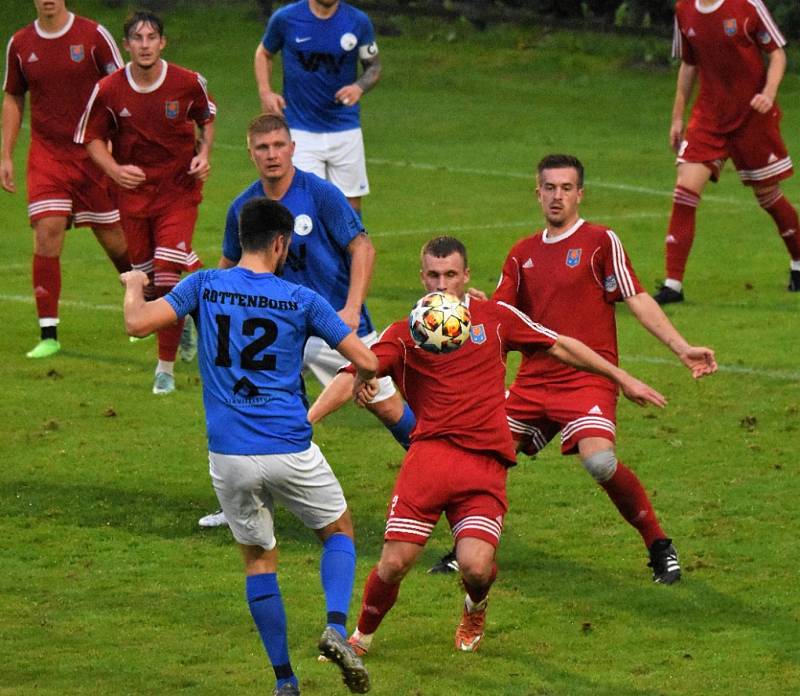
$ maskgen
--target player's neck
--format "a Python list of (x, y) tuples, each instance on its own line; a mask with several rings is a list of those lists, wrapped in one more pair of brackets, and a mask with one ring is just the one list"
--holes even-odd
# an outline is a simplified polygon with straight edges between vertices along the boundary
[(278, 259), (274, 255), (262, 253), (257, 253), (243, 252), (238, 265), (254, 273), (274, 273), (277, 266)]
[(547, 233), (547, 238), (551, 240), (555, 240), (568, 232), (573, 228), (580, 218), (577, 214), (574, 218), (559, 224), (554, 224), (548, 220)]
[(282, 199), (290, 187), (294, 178), (296, 169), (293, 165), (282, 178), (276, 179), (268, 179), (261, 176), (262, 187), (267, 198), (278, 201)]
[(329, 7), (325, 6), (314, 0), (308, 0), (310, 10), (314, 16), (320, 19), (328, 19), (337, 11), (339, 3), (337, 2)]
[(65, 27), (69, 20), (70, 16), (70, 12), (64, 7), (62, 10), (51, 16), (37, 16), (38, 25), (42, 31), (49, 33), (56, 33)]
[(131, 62), (130, 67), (130, 75), (133, 80), (139, 87), (146, 88), (156, 83), (161, 77), (166, 65), (164, 59), (160, 59), (151, 65), (146, 67), (139, 66), (135, 62)]

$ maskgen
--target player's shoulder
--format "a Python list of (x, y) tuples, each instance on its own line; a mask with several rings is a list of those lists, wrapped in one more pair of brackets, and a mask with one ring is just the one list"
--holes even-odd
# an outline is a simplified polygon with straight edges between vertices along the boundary
[(167, 62), (167, 79), (188, 83), (192, 83), (198, 80), (205, 80), (197, 71), (191, 69), (171, 62)]
[(588, 221), (584, 221), (577, 231), (580, 236), (601, 239), (607, 237), (609, 232), (614, 232), (611, 228), (602, 224)]
[(13, 48), (18, 49), (33, 40), (37, 35), (35, 24), (33, 22), (22, 27), (13, 33), (7, 45), (9, 49)]
[(366, 12), (346, 2), (340, 2), (337, 12), (338, 11), (357, 19), (360, 21), (369, 21), (369, 18)]
[(264, 194), (260, 179), (257, 179), (241, 192), (238, 195), (232, 202), (231, 206), (236, 209), (240, 209), (246, 202), (254, 198), (264, 197)]
[(524, 237), (518, 240), (514, 243), (509, 251), (508, 257), (514, 257), (528, 249), (542, 243), (542, 238), (543, 230), (536, 230), (535, 232)]
[(289, 20), (305, 16), (310, 13), (307, 0), (299, 0), (284, 5), (273, 12), (269, 19), (270, 23), (281, 21)]
[(336, 199), (341, 192), (335, 185), (313, 173), (300, 169), (296, 169), (296, 174), (293, 182), (293, 186), (306, 191), (316, 200), (333, 197)]

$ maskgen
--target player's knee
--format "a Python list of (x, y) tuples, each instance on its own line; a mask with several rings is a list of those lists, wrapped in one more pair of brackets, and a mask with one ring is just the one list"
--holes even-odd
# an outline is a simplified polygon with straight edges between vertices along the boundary
[(613, 449), (604, 449), (596, 452), (582, 459), (583, 466), (586, 470), (598, 483), (602, 483), (611, 479), (616, 471), (617, 467), (617, 460)]
[(758, 188), (754, 188), (754, 194), (760, 207), (767, 210), (773, 206), (783, 195), (779, 185), (776, 184), (771, 186)]
[(491, 583), (493, 570), (492, 563), (487, 563), (481, 559), (466, 557), (468, 558), (459, 558), (459, 568), (464, 582), (472, 587), (486, 587)]
[(378, 573), (380, 578), (385, 582), (391, 584), (396, 584), (402, 581), (414, 563), (408, 562), (402, 555), (384, 553), (381, 558), (378, 565)]

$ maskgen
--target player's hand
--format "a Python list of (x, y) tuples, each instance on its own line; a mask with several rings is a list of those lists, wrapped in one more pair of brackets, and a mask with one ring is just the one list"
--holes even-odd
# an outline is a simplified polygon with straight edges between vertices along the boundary
[(684, 365), (691, 370), (694, 379), (698, 379), (716, 372), (718, 368), (714, 352), (711, 348), (690, 346), (686, 351), (678, 355), (679, 358)]
[(750, 104), (753, 109), (762, 114), (767, 113), (773, 108), (774, 102), (775, 100), (762, 93), (757, 93), (751, 100)]
[(363, 91), (361, 87), (354, 83), (353, 84), (347, 85), (339, 89), (334, 96), (335, 100), (339, 103), (345, 106), (351, 106), (357, 103), (363, 94)]
[(283, 115), (284, 110), (286, 105), (284, 97), (280, 94), (273, 92), (269, 92), (267, 93), (260, 94), (260, 99), (263, 113), (269, 113)]
[(192, 176), (204, 183), (208, 178), (211, 166), (207, 158), (201, 155), (197, 155), (192, 158), (188, 172)]
[(683, 118), (673, 120), (670, 129), (670, 145), (675, 152), (677, 153), (683, 140), (684, 127), (683, 126)]
[(479, 300), (484, 301), (488, 299), (486, 293), (481, 290), (476, 288), (470, 287), (467, 292), (470, 297)]
[(134, 189), (146, 181), (146, 176), (143, 170), (134, 165), (121, 165), (111, 174), (111, 178), (121, 187), (127, 189)]
[(374, 377), (368, 380), (364, 381), (357, 375), (353, 385), (353, 398), (355, 403), (360, 407), (365, 407), (377, 394), (379, 390), (378, 380)]
[(625, 397), (640, 406), (645, 406), (649, 403), (661, 408), (665, 406), (667, 402), (665, 397), (647, 384), (635, 378), (628, 374), (620, 381), (620, 386)]
[(132, 270), (120, 274), (120, 282), (124, 287), (140, 285), (143, 288), (149, 284), (150, 280), (146, 273), (138, 270)]
[(3, 158), (2, 162), (0, 162), (0, 184), (4, 190), (10, 193), (16, 193), (16, 185), (14, 179), (14, 170), (13, 161), (9, 158)]
[(346, 306), (339, 311), (337, 313), (341, 320), (351, 329), (355, 331), (357, 330), (360, 324), (361, 315), (360, 308), (356, 309), (350, 308)]

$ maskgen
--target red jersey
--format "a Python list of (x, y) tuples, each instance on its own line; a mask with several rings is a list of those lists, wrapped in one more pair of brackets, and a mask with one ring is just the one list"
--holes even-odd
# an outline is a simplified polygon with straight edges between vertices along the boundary
[(676, 6), (673, 51), (674, 57), (698, 68), (700, 85), (699, 93), (692, 109), (690, 125), (694, 123), (714, 132), (726, 133), (737, 129), (752, 111), (750, 102), (765, 86), (766, 72), (762, 52), (769, 53), (785, 45), (785, 40), (762, 0), (720, 0), (709, 7), (698, 6), (697, 0), (679, 0)]
[(15, 33), (8, 43), (6, 54), (6, 68), (3, 88), (6, 93), (17, 96), (30, 92), (32, 151), (39, 147), (46, 147), (51, 157), (63, 162), (88, 157), (85, 149), (73, 143), (73, 135), (86, 103), (97, 81), (102, 77), (117, 70), (123, 63), (118, 49), (110, 33), (94, 21), (70, 13), (65, 28), (51, 34), (41, 29), (38, 20)]
[[(494, 300), (506, 302), (520, 309), (535, 321), (563, 334), (579, 339), (613, 364), (618, 364), (617, 340), (614, 303), (643, 291), (619, 239), (611, 229), (579, 220), (568, 231), (556, 239), (547, 238), (547, 230), (521, 240), (512, 247), (504, 263), (500, 282), (493, 295)], [(532, 385), (573, 378), (578, 371), (548, 355), (541, 353), (523, 357), (516, 381)]]
[(380, 361), (379, 376), (390, 375), (415, 414), (417, 422), (411, 441), (426, 439), (446, 439), (462, 448), (493, 455), (509, 466), (516, 464), (515, 449), (505, 415), (505, 352), (515, 349), (527, 355), (548, 349), (556, 342), (557, 334), (537, 324), (513, 307), (496, 302), (471, 300), (469, 304), (471, 319), (470, 340), (454, 352), (447, 354), (434, 354), (417, 347), (410, 334), (408, 321), (395, 322), (385, 330), (378, 342), (370, 346)]
[(196, 72), (163, 61), (160, 77), (149, 87), (141, 87), (132, 78), (130, 64), (99, 82), (89, 98), (75, 134), (75, 142), (86, 144), (96, 139), (112, 141), (114, 157), (119, 164), (131, 164), (140, 167), (147, 177), (143, 184), (132, 190), (117, 188), (120, 209), (129, 215), (147, 215), (177, 201), (199, 203), (202, 183), (187, 173), (195, 153), (195, 124), (201, 126), (214, 120), (216, 108), (208, 93), (204, 78)]

